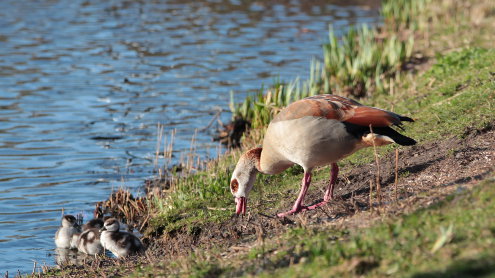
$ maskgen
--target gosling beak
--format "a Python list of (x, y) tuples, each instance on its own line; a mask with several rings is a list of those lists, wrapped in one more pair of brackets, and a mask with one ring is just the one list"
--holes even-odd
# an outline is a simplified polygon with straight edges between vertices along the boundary
[(237, 197), (235, 198), (236, 206), (236, 214), (241, 214), (245, 215), (246, 214), (247, 202), (247, 198), (245, 197)]
[(107, 230), (106, 227), (103, 227), (99, 230), (101, 234), (102, 231), (106, 231)]

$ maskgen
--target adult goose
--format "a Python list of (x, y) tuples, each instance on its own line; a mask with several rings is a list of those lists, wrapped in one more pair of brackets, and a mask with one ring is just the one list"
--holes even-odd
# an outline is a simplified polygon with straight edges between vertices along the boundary
[[(285, 108), (270, 122), (265, 135), (262, 147), (249, 150), (240, 157), (232, 176), (230, 184), (231, 191), (235, 198), (237, 214), (246, 214), (247, 197), (254, 184), (257, 173), (270, 174), (278, 174), (295, 164), (302, 166), (304, 173), (299, 194), (291, 210), (277, 215), (281, 217), (307, 210), (311, 210), (326, 204), (333, 198), (333, 192), (339, 169), (336, 162), (365, 147), (379, 146), (395, 143), (405, 146), (414, 145), (416, 141), (397, 132), (392, 126), (402, 129), (402, 121), (414, 122), (411, 118), (377, 108), (365, 106), (353, 100), (339, 96), (326, 94), (309, 97), (295, 102)], [(331, 176), (322, 201), (311, 206), (303, 206), (304, 199), (311, 181), (311, 172), (317, 166), (331, 165)]]

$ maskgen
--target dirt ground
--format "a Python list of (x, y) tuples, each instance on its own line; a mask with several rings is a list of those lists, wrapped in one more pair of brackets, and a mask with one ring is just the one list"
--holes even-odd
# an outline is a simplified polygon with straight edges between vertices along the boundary
[[(495, 131), (494, 124), (483, 130), (467, 130), (462, 138), (451, 138), (400, 149), (398, 168), (399, 180), (397, 187), (398, 200), (395, 199), (395, 153), (391, 152), (380, 158), (381, 196), (382, 206), (378, 204), (376, 192), (373, 199), (373, 213), (370, 213), (369, 198), (370, 180), (374, 181), (376, 176), (376, 163), (348, 169), (342, 167), (335, 192), (335, 198), (327, 205), (312, 211), (302, 213), (282, 219), (275, 217), (279, 211), (270, 208), (270, 196), (265, 196), (266, 202), (256, 209), (256, 204), (251, 204), (250, 213), (244, 217), (238, 217), (233, 214), (232, 218), (226, 222), (197, 228), (192, 231), (188, 229), (171, 234), (163, 235), (152, 241), (145, 256), (137, 257), (118, 262), (108, 259), (91, 262), (92, 268), (78, 267), (74, 269), (74, 275), (105, 273), (109, 276), (121, 276), (120, 269), (110, 274), (104, 269), (114, 264), (131, 268), (138, 264), (163, 262), (181, 255), (185, 255), (197, 248), (205, 250), (212, 248), (226, 250), (221, 256), (226, 258), (246, 252), (261, 241), (269, 240), (284, 232), (289, 228), (304, 225), (327, 225), (366, 226), (383, 216), (405, 213), (436, 202), (455, 191), (462, 191), (495, 171)], [(327, 181), (319, 180), (313, 182), (305, 199), (308, 204), (321, 200)], [(298, 194), (299, 186), (294, 185), (283, 202), (282, 208), (290, 209)]]

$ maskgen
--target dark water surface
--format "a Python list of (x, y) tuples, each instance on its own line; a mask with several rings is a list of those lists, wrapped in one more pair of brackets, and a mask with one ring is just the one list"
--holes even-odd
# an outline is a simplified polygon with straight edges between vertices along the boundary
[[(321, 45), (326, 39), (329, 22), (339, 32), (351, 24), (364, 22), (374, 24), (379, 20), (376, 1), (365, 1), (343, 4), (349, 1), (178, 1), (2, 0), (0, 4), (0, 274), (31, 271), (34, 262), (54, 266), (54, 236), (63, 208), (69, 213), (84, 212), (89, 218), (95, 202), (106, 199), (113, 188), (125, 185), (137, 192), (144, 179), (153, 175), (153, 162), (156, 140), (156, 124), (163, 123), (166, 133), (177, 129), (174, 151), (187, 150), (195, 130), (206, 126), (218, 109), (227, 109), (230, 89), (236, 91), (239, 101), (244, 94), (259, 89), (262, 84), (269, 84), (277, 77), (287, 80), (308, 74), (311, 56), (321, 57)], [(198, 149), (203, 156), (216, 155), (217, 144), (211, 141), (211, 132), (198, 132), (197, 137)], [(228, 121), (229, 113), (222, 113), (222, 121)]]

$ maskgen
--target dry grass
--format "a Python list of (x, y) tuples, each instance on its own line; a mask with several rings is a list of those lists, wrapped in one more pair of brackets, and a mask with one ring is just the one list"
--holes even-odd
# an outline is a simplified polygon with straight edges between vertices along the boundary
[(136, 229), (142, 232), (147, 225), (152, 216), (152, 212), (154, 209), (152, 203), (145, 197), (134, 198), (128, 189), (120, 188), (112, 193), (107, 201), (98, 202), (95, 206), (95, 217), (102, 217), (105, 215), (111, 215), (126, 223), (131, 231), (135, 228)]

